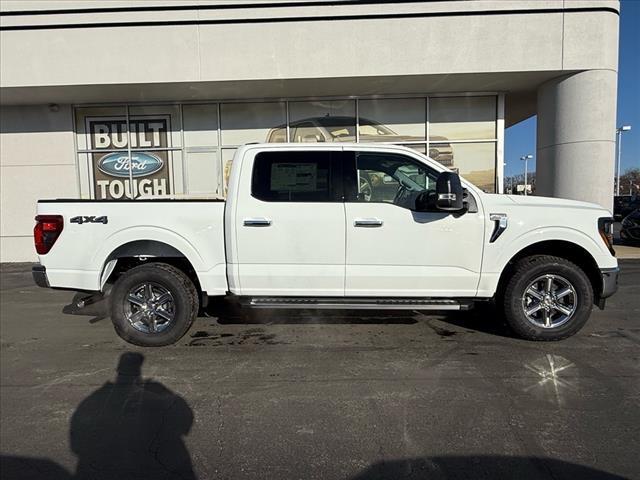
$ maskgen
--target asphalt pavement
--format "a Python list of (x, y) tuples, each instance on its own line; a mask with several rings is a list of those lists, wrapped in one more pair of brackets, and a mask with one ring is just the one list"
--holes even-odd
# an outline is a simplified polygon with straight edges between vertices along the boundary
[(80, 310), (73, 306), (74, 293), (34, 287), (25, 265), (4, 265), (0, 270), (0, 478), (5, 479), (383, 479), (565, 479), (640, 478), (640, 261), (622, 261), (621, 286), (604, 311), (596, 310), (586, 327), (576, 336), (561, 342), (537, 343), (514, 339), (489, 310), (443, 314), (360, 312), (271, 312), (250, 320), (229, 314), (200, 318), (178, 345), (155, 349), (136, 348), (118, 339), (100, 302)]

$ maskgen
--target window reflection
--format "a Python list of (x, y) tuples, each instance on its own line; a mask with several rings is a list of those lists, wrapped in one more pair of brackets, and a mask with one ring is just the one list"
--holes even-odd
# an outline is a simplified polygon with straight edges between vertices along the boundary
[[(286, 107), (284, 102), (268, 102), (266, 103), (241, 103), (221, 104), (221, 128), (222, 144), (227, 146), (240, 145), (252, 142), (269, 142), (274, 129), (286, 131)], [(279, 141), (283, 142), (285, 138), (281, 136)]]
[(300, 102), (289, 102), (290, 136), (292, 142), (356, 142), (355, 127), (355, 100), (328, 100), (326, 101)]
[[(479, 96), (347, 99), (335, 100), (242, 102), (171, 105), (137, 105), (128, 107), (133, 150), (138, 148), (138, 136), (143, 132), (150, 139), (155, 131), (149, 125), (140, 127), (137, 122), (146, 119), (166, 122), (166, 127), (162, 128), (161, 143), (153, 148), (145, 148), (162, 160), (166, 170), (168, 190), (185, 193), (226, 191), (232, 156), (237, 146), (253, 142), (286, 143), (375, 142), (405, 145), (426, 154), (443, 165), (457, 171), (484, 190), (495, 192), (497, 116), (497, 96)], [(80, 107), (75, 110), (77, 146), (79, 162), (83, 176), (93, 185), (80, 185), (84, 196), (99, 188), (94, 182), (105, 180), (97, 166), (101, 152), (91, 151), (96, 145), (90, 129), (92, 120), (117, 124), (113, 137), (125, 149), (127, 106), (106, 106), (102, 107)], [(177, 157), (179, 149), (184, 151), (184, 161)]]
[(426, 140), (426, 106), (424, 98), (415, 98), (413, 99), (384, 99), (360, 100), (358, 104), (359, 117), (359, 134), (361, 142), (401, 142)]
[(484, 143), (455, 143), (443, 145), (441, 144), (430, 144), (430, 149), (436, 148), (441, 149), (450, 149), (452, 153), (452, 158), (454, 159), (448, 167), (457, 172), (467, 180), (487, 192), (495, 192), (495, 185), (496, 145), (492, 142)]
[(429, 115), (430, 141), (439, 141), (443, 138), (449, 140), (459, 140), (492, 139), (496, 138), (496, 96), (489, 97), (438, 97), (429, 99)]

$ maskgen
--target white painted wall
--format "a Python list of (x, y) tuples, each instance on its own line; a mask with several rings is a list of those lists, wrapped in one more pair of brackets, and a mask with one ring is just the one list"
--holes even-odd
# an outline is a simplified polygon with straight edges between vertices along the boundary
[[(237, 81), (261, 79), (332, 78), (362, 76), (537, 71), (603, 68), (617, 69), (617, 14), (609, 12), (534, 13), (543, 8), (609, 7), (618, 9), (618, 2), (611, 0), (589, 1), (537, 0), (533, 1), (491, 1), (398, 3), (254, 9), (105, 13), (2, 17), (2, 25), (10, 28), (21, 25), (113, 22), (242, 19), (327, 16), (335, 20), (229, 24), (217, 25), (146, 26), (2, 31), (0, 35), (0, 63), (3, 87), (183, 82)], [(466, 12), (474, 15), (409, 18), (374, 18), (370, 15), (428, 12)], [(489, 10), (534, 12), (529, 14), (482, 15)], [(66, 2), (52, 1), (45, 4), (50, 9), (66, 6)], [(338, 20), (344, 15), (361, 15), (361, 20)], [(2, 9), (15, 9), (16, 2), (6, 2)]]
[(33, 245), (32, 234), (37, 198), (75, 197), (79, 196), (77, 172), (74, 149), (71, 109), (70, 105), (60, 105), (57, 112), (51, 111), (47, 105), (38, 106), (1, 106), (0, 114), (0, 262), (36, 261), (36, 254)]

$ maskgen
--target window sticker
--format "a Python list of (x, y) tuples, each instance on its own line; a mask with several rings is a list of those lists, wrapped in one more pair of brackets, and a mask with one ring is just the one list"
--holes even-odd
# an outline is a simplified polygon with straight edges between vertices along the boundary
[(317, 163), (273, 163), (271, 173), (271, 190), (278, 191), (309, 192), (318, 190), (318, 180)]

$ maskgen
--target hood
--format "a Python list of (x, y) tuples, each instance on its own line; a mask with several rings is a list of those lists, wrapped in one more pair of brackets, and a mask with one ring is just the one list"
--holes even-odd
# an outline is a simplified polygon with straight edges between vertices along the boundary
[(515, 204), (521, 206), (552, 208), (568, 208), (584, 210), (590, 210), (603, 212), (611, 216), (611, 212), (607, 209), (598, 204), (580, 201), (549, 197), (515, 195), (493, 194), (488, 194), (489, 202), (494, 205)]

